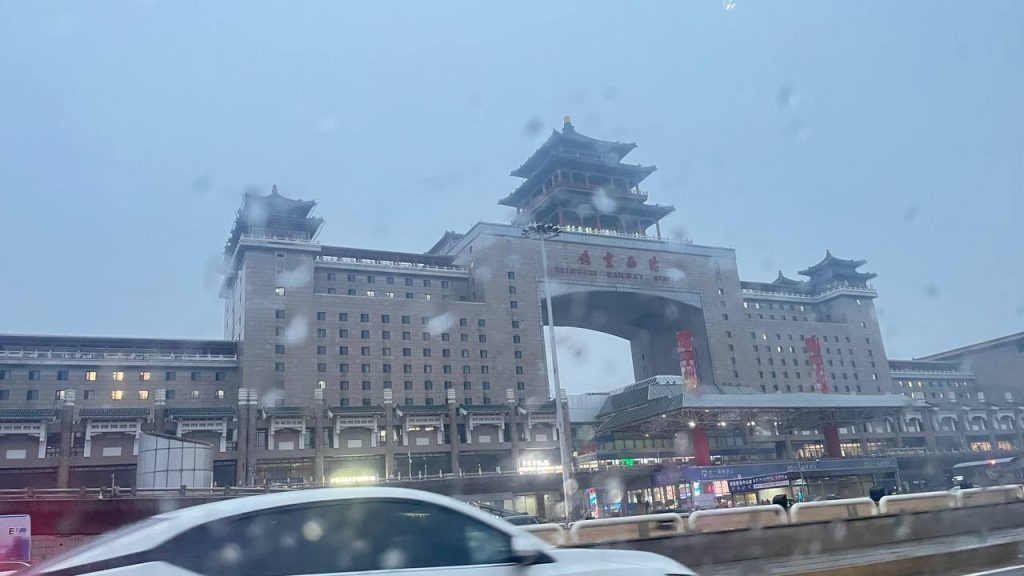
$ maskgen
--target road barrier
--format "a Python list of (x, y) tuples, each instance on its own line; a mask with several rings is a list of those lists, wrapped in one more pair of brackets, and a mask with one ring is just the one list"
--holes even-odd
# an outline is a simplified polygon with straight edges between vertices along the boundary
[(869, 498), (852, 498), (854, 499), (831, 500), (812, 502), (803, 502), (794, 504), (789, 512), (789, 518), (792, 523), (819, 521), (825, 521), (873, 516), (878, 514), (878, 508), (875, 502)]
[(661, 513), (632, 517), (623, 517), (587, 520), (576, 522), (570, 526), (569, 535), (569, 541), (574, 544), (592, 544), (604, 542), (673, 536), (684, 532), (686, 528), (684, 520), (680, 515), (672, 513)]
[(986, 488), (963, 489), (955, 493), (956, 507), (962, 507), (995, 504), (999, 504), (1021, 500), (1024, 496), (1022, 492), (1022, 487), (1018, 485), (1006, 485)]
[(560, 524), (550, 523), (541, 524), (527, 525), (522, 526), (525, 530), (532, 533), (539, 538), (555, 546), (560, 546), (567, 543), (566, 535), (566, 531)]
[(884, 496), (879, 502), (879, 514), (895, 514), (938, 510), (957, 507), (956, 497), (953, 493), (944, 491), (936, 491), (913, 494), (903, 494)]
[(691, 513), (688, 518), (688, 529), (693, 532), (703, 532), (746, 529), (766, 527), (789, 523), (789, 519), (784, 508), (777, 505), (758, 505), (749, 507), (702, 510)]

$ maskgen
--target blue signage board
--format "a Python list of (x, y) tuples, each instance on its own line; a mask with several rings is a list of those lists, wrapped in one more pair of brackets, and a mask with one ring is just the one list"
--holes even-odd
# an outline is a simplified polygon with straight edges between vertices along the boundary
[(789, 485), (789, 473), (774, 474), (728, 480), (729, 493), (734, 493), (751, 492), (762, 489), (787, 486)]
[(727, 480), (788, 473), (802, 474), (827, 473), (851, 474), (880, 471), (895, 470), (897, 466), (896, 458), (835, 458), (827, 459), (713, 466), (681, 466), (667, 467), (655, 473), (655, 482), (660, 485), (676, 484), (687, 481), (692, 482)]

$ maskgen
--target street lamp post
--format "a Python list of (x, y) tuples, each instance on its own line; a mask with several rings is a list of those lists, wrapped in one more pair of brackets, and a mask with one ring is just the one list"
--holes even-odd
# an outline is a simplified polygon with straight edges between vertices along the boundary
[(569, 457), (566, 443), (570, 438), (570, 431), (565, 429), (562, 401), (563, 397), (562, 389), (560, 385), (550, 285), (549, 283), (545, 241), (557, 237), (562, 231), (557, 225), (538, 223), (530, 225), (523, 229), (522, 234), (529, 238), (536, 238), (540, 240), (547, 319), (548, 337), (550, 341), (552, 368), (552, 379), (555, 390), (552, 396), (555, 400), (556, 410), (556, 430), (558, 434), (559, 452), (560, 456), (565, 514), (565, 521), (569, 524), (573, 519), (572, 489), (571, 482), (571, 461)]

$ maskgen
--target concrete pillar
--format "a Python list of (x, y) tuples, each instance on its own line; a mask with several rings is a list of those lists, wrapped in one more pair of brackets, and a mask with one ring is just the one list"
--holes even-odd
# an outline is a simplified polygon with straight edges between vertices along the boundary
[(138, 456), (139, 451), (140, 439), (142, 431), (142, 420), (137, 420), (134, 432), (133, 447), (132, 452), (133, 456)]
[(68, 488), (71, 456), (73, 444), (73, 429), (76, 391), (72, 389), (65, 390), (63, 405), (60, 418), (60, 449), (58, 457), (58, 469), (57, 488)]
[(378, 447), (379, 443), (379, 430), (378, 417), (374, 415), (374, 421), (373, 425), (370, 445), (374, 448)]
[(520, 455), (519, 441), (517, 406), (513, 389), (506, 389), (506, 399), (509, 409), (509, 425), (510, 429), (512, 470), (518, 472)]
[(314, 449), (314, 460), (313, 483), (325, 483), (325, 464), (324, 459), (326, 446), (323, 440), (323, 426), (326, 407), (323, 388), (314, 388), (314, 435), (313, 439)]
[(152, 430), (159, 435), (164, 433), (164, 426), (166, 415), (166, 391), (163, 389), (156, 389), (154, 392), (154, 406)]
[(564, 466), (568, 466), (570, 471), (572, 470), (573, 444), (571, 424), (566, 391), (563, 387), (559, 392), (559, 400), (562, 405), (562, 414), (561, 429), (565, 434), (558, 434), (558, 440), (565, 445), (565, 453), (570, 461), (562, 463)]
[(395, 447), (396, 441), (394, 421), (393, 393), (391, 389), (385, 389), (384, 392), (385, 432), (385, 478), (391, 478), (395, 473)]
[(926, 408), (927, 409), (922, 410), (922, 430), (926, 433), (925, 436), (926, 446), (929, 451), (935, 451), (937, 446), (936, 444), (934, 415), (931, 410)]
[(237, 485), (247, 485), (249, 481), (246, 473), (249, 465), (248, 436), (249, 409), (248, 398), (248, 389), (244, 388), (238, 388), (238, 408), (237, 431), (236, 456), (236, 469), (235, 480)]
[(87, 421), (86, 426), (84, 440), (84, 444), (83, 457), (87, 458), (91, 457), (91, 437), (92, 435), (91, 422)]
[(226, 418), (222, 420), (221, 431), (221, 436), (219, 448), (219, 453), (225, 453), (227, 448), (228, 426), (228, 419)]
[(829, 457), (841, 457), (842, 453), (837, 424), (834, 422), (826, 422), (822, 425), (824, 440), (825, 455)]
[(691, 441), (694, 452), (694, 463), (699, 466), (706, 466), (712, 463), (708, 438), (706, 429), (702, 426), (697, 426), (691, 429)]
[(987, 414), (986, 420), (989, 432), (989, 438), (992, 450), (997, 450), (998, 438), (997, 439), (998, 423), (998, 418), (994, 410), (990, 410)]
[(896, 448), (904, 448), (903, 434), (905, 425), (904, 424), (904, 414), (900, 412), (894, 415), (894, 431)]
[(40, 459), (44, 459), (46, 455), (47, 439), (47, 429), (48, 427), (47, 422), (43, 421), (40, 425), (39, 436), (39, 440), (37, 456)]
[(258, 401), (258, 393), (256, 389), (249, 388), (247, 394), (248, 414), (247, 425), (248, 429), (246, 449), (248, 456), (246, 473), (247, 485), (251, 485), (255, 484), (256, 478), (256, 467), (258, 463), (257, 452), (257, 427), (259, 418)]
[(457, 418), (457, 406), (454, 388), (446, 390), (447, 398), (451, 442), (450, 446), (451, 462), (451, 469), (452, 473), (457, 475), (461, 473), (461, 468), (459, 460), (459, 447), (460, 443), (458, 431)]

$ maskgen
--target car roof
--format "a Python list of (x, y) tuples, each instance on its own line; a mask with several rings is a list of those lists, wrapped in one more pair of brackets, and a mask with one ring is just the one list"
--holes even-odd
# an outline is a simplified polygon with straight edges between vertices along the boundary
[[(453, 509), (507, 533), (522, 534), (532, 540), (539, 547), (550, 547), (537, 538), (470, 505), (446, 496), (412, 489), (379, 487), (337, 488), (307, 489), (258, 495), (219, 501), (162, 513), (97, 539), (46, 566), (47, 570), (63, 569), (151, 549), (192, 528), (214, 520), (280, 507), (330, 501), (361, 499), (399, 499), (423, 502)], [(116, 547), (105, 545), (116, 540)]]

